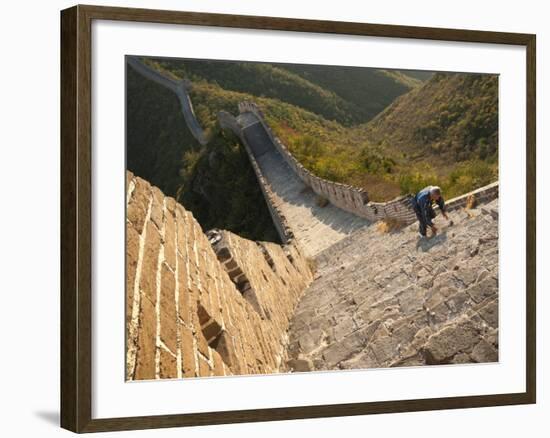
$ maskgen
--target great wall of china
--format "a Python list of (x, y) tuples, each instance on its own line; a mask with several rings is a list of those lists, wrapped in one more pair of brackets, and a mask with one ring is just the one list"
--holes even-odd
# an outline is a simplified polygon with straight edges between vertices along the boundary
[(188, 91), (190, 84), (186, 80), (177, 81), (162, 74), (147, 65), (142, 63), (139, 59), (127, 55), (126, 60), (128, 65), (132, 67), (136, 71), (148, 79), (153, 81), (167, 88), (175, 93), (179, 100), (181, 105), (182, 111), (187, 127), (198, 142), (203, 145), (207, 143), (207, 138), (194, 113), (193, 106)]
[[(204, 231), (187, 210), (142, 179), (128, 173), (127, 190), (127, 376), (129, 380), (429, 364), (497, 361), (498, 357), (498, 182), (446, 202), (454, 225), (428, 241), (418, 242), (414, 224), (394, 233), (381, 234), (373, 223), (390, 217), (406, 224), (415, 221), (408, 195), (383, 203), (370, 202), (364, 190), (318, 178), (298, 163), (285, 146), (272, 132), (257, 105), (242, 101), (237, 117), (225, 112), (218, 113), (219, 127), (233, 131), (245, 147), (283, 245), (250, 241), (223, 230)], [(174, 91), (181, 102), (185, 120), (194, 136), (204, 145), (207, 141), (192, 110), (187, 86), (163, 75), (136, 59), (128, 57), (128, 64), (146, 77)], [(479, 207), (463, 209), (472, 194)], [(330, 202), (322, 208), (318, 203), (319, 195)]]
[[(369, 202), (367, 192), (363, 189), (326, 180), (316, 176), (302, 166), (292, 155), (287, 148), (272, 132), (259, 109), (254, 103), (242, 102), (239, 106), (239, 115), (235, 117), (225, 112), (219, 112), (218, 118), (221, 128), (232, 130), (240, 139), (246, 149), (273, 218), (284, 242), (291, 238), (295, 238), (307, 256), (313, 257), (352, 233), (379, 220), (394, 219), (401, 223), (406, 224), (415, 221), (415, 214), (411, 206), (411, 195), (405, 195), (384, 203)], [(447, 201), (446, 206), (448, 212), (464, 207), (469, 196), (473, 194), (480, 203), (488, 202), (498, 197), (498, 181), (472, 192)], [(329, 204), (323, 207), (319, 205), (318, 196), (328, 200)]]
[(212, 232), (208, 238), (191, 213), (187, 211), (172, 198), (163, 196), (161, 190), (127, 172), (127, 284), (126, 288), (127, 316), (127, 378), (131, 380), (277, 372), (287, 361), (285, 346), (289, 323), (300, 296), (312, 280), (312, 274), (305, 259), (293, 245), (281, 246), (273, 243), (249, 241), (226, 231)]

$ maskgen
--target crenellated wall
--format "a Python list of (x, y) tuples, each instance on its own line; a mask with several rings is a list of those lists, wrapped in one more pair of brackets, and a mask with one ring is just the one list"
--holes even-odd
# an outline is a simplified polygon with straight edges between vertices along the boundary
[(283, 243), (288, 243), (292, 241), (294, 237), (293, 233), (285, 216), (274, 200), (274, 197), (269, 183), (264, 176), (246, 138), (243, 134), (242, 128), (233, 115), (221, 110), (218, 114), (218, 121), (221, 128), (231, 130), (234, 134), (238, 136), (247, 153), (253, 169), (256, 175), (258, 182), (274, 224)]
[(413, 221), (415, 216), (410, 207), (411, 196), (402, 196), (384, 203), (369, 202), (368, 194), (364, 189), (323, 179), (315, 175), (307, 169), (293, 156), (285, 145), (276, 137), (267, 123), (260, 108), (252, 102), (242, 102), (238, 105), (240, 113), (250, 112), (256, 116), (264, 128), (275, 147), (289, 166), (295, 173), (307, 186), (311, 187), (316, 194), (329, 200), (332, 204), (344, 210), (373, 221), (389, 217), (406, 222)]
[(473, 196), (477, 204), (483, 204), (488, 203), (493, 200), (499, 198), (499, 183), (498, 181), (477, 189), (473, 191), (447, 201), (445, 206), (447, 211), (453, 211), (467, 206), (469, 198)]
[[(254, 103), (241, 102), (237, 118), (223, 111), (218, 114), (219, 125), (234, 132), (244, 145), (276, 227), (285, 245), (250, 241), (225, 230), (210, 230), (205, 234), (191, 213), (146, 181), (127, 172), (126, 330), (127, 334), (126, 375), (129, 380), (235, 375), (342, 368), (359, 368), (498, 360), (497, 278), (498, 262), (498, 182), (445, 202), (458, 226), (443, 230), (438, 237), (423, 241), (412, 238), (414, 227), (403, 228), (398, 233), (380, 234), (370, 222), (390, 218), (409, 224), (416, 218), (410, 206), (411, 196), (400, 197), (385, 203), (369, 202), (366, 190), (321, 179), (304, 168), (270, 129), (260, 109)], [(185, 88), (152, 74), (151, 79), (161, 82), (178, 94)], [(462, 211), (472, 197), (484, 206), (474, 212)], [(331, 204), (319, 205), (318, 196), (328, 199)], [(460, 348), (450, 349), (455, 339), (460, 339)], [(315, 282), (311, 268), (316, 265)], [(437, 259), (437, 270), (430, 264)], [(471, 240), (472, 232), (480, 238)]]
[(249, 241), (226, 231), (211, 232), (208, 238), (192, 215), (172, 198), (164, 196), (161, 191), (144, 180), (127, 172), (127, 187), (126, 318), (127, 340), (126, 370), (128, 380), (216, 376), (235, 374), (277, 373), (285, 360), (286, 331), (295, 307), (302, 293), (312, 280), (312, 274), (305, 259), (293, 245), (282, 246), (271, 243)]
[[(245, 101), (238, 104), (239, 114), (237, 118), (224, 111), (218, 113), (219, 126), (230, 130), (238, 136), (247, 152), (275, 226), (283, 243), (291, 243), (301, 246), (304, 254), (313, 257), (360, 228), (378, 220), (394, 219), (406, 224), (415, 221), (415, 215), (411, 207), (412, 195), (401, 196), (384, 203), (370, 201), (366, 190), (352, 186), (326, 180), (315, 175), (298, 162), (286, 146), (274, 135), (261, 110), (255, 103)], [(201, 144), (207, 144), (207, 138), (195, 116), (188, 92), (189, 83), (185, 80), (178, 81), (168, 77), (133, 57), (127, 57), (128, 64), (146, 77), (166, 87), (176, 93), (181, 103), (187, 126)], [(479, 202), (487, 202), (498, 196), (498, 182), (475, 191)], [(467, 195), (447, 201), (448, 209), (466, 205)], [(330, 204), (325, 206), (318, 197), (328, 200)]]
[[(318, 195), (324, 197), (334, 205), (344, 210), (373, 221), (389, 218), (398, 220), (405, 223), (409, 223), (415, 221), (415, 214), (411, 207), (412, 195), (401, 196), (385, 203), (370, 202), (366, 190), (352, 186), (326, 180), (315, 175), (303, 166), (291, 153), (286, 146), (274, 134), (266, 121), (261, 109), (254, 102), (240, 102), (239, 107), (240, 114), (253, 113), (264, 128), (272, 143), (288, 165), (298, 177)], [(482, 202), (487, 202), (498, 197), (498, 181), (473, 192)], [(465, 206), (468, 194), (446, 201), (448, 208), (452, 209)]]
[[(261, 109), (254, 102), (244, 101), (238, 104), (240, 114), (249, 113), (254, 115), (261, 124), (274, 146), (288, 165), (304, 184), (309, 187), (318, 195), (328, 200), (332, 204), (346, 211), (367, 219), (372, 222), (389, 218), (398, 220), (405, 223), (409, 223), (415, 221), (415, 215), (411, 208), (411, 195), (400, 196), (390, 201), (382, 203), (369, 201), (368, 193), (364, 189), (323, 179), (315, 175), (303, 166), (273, 132), (266, 121)], [(259, 182), (275, 225), (283, 242), (289, 242), (294, 238), (291, 229), (283, 213), (272, 200), (273, 196), (254, 155), (253, 151), (242, 131), (242, 127), (234, 116), (222, 110), (217, 116), (221, 127), (232, 131), (240, 138), (246, 149)], [(196, 118), (188, 92), (189, 85), (187, 81), (177, 81), (164, 75), (143, 63), (137, 58), (128, 56), (127, 63), (134, 69), (146, 77), (172, 90), (179, 98), (187, 125), (197, 140), (202, 144), (206, 144), (208, 140)], [(495, 189), (492, 184), (486, 188), (481, 188), (477, 194), (483, 197), (485, 202), (498, 197), (498, 182)], [(447, 201), (450, 209), (454, 204), (462, 206), (467, 202), (464, 197)]]

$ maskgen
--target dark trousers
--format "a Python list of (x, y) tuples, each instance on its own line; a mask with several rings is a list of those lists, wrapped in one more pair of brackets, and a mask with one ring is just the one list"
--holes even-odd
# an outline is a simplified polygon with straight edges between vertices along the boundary
[[(424, 221), (424, 218), (421, 211), (420, 210), (416, 205), (414, 209), (416, 215), (419, 222), (419, 232), (422, 236), (426, 236), (428, 224)], [(436, 215), (434, 209), (430, 206), (427, 211), (427, 216), (431, 219), (435, 218)]]

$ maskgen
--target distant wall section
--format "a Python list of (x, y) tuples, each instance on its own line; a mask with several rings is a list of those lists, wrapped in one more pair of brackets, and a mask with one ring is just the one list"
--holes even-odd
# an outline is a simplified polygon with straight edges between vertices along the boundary
[(221, 128), (230, 130), (238, 137), (244, 146), (256, 176), (274, 224), (283, 243), (288, 243), (292, 241), (294, 237), (293, 233), (283, 212), (278, 208), (277, 204), (273, 199), (274, 197), (270, 187), (269, 183), (264, 176), (259, 165), (245, 136), (243, 135), (242, 128), (234, 116), (224, 111), (218, 112), (218, 121)]
[(196, 117), (189, 94), (190, 81), (184, 80), (176, 80), (161, 73), (143, 62), (138, 58), (131, 56), (126, 56), (126, 63), (133, 68), (136, 72), (158, 84), (167, 88), (176, 94), (180, 102), (182, 112), (188, 128), (191, 133), (200, 144), (204, 145), (208, 143), (206, 135)]
[[(390, 218), (406, 223), (414, 222), (416, 216), (411, 206), (412, 196), (406, 195), (398, 197), (390, 201), (381, 203), (369, 201), (367, 190), (348, 185), (326, 180), (315, 175), (307, 169), (293, 156), (285, 145), (276, 137), (267, 123), (261, 110), (254, 102), (240, 102), (239, 107), (239, 112), (244, 113), (248, 112), (254, 114), (261, 123), (273, 144), (285, 161), (298, 177), (318, 195), (327, 199), (334, 205), (344, 210), (373, 221)], [(498, 181), (473, 192), (480, 202), (487, 202), (498, 197)], [(467, 195), (447, 201), (448, 208), (452, 209), (465, 206), (467, 201)]]

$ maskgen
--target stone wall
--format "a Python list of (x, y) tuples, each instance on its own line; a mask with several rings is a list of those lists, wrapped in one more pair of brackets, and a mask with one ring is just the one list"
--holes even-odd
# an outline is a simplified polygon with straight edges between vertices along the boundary
[[(241, 140), (247, 152), (276, 227), (285, 245), (249, 241), (224, 230), (212, 230), (205, 234), (190, 212), (147, 182), (127, 172), (127, 282), (126, 286), (127, 380), (134, 380), (250, 374), (318, 369), (361, 368), (498, 360), (498, 200), (498, 182), (446, 202), (456, 226), (443, 230), (435, 239), (419, 242), (413, 225), (399, 232), (379, 235), (376, 227), (366, 227), (350, 234), (316, 256), (317, 272), (314, 283), (303, 249), (299, 248), (271, 185), (276, 178), (265, 167), (265, 147), (256, 157), (243, 132), (244, 125), (260, 123), (268, 136), (264, 143), (280, 163), (285, 175), (330, 201), (335, 211), (365, 222), (391, 218), (407, 223), (415, 220), (408, 195), (383, 203), (370, 202), (366, 190), (321, 179), (304, 168), (270, 129), (260, 109), (254, 103), (241, 102), (238, 119), (223, 111), (217, 114), (221, 128), (232, 130)], [(473, 211), (461, 211), (472, 194), (483, 207)], [(314, 236), (323, 234), (322, 228), (314, 227)], [(186, 86), (167, 87), (178, 93)], [(289, 213), (293, 227), (298, 221)]]
[(293, 239), (293, 233), (283, 212), (278, 208), (277, 204), (273, 199), (273, 195), (269, 183), (264, 176), (259, 165), (256, 160), (246, 139), (242, 132), (242, 128), (239, 124), (234, 116), (224, 111), (218, 112), (218, 120), (219, 124), (222, 129), (228, 129), (238, 136), (246, 151), (254, 171), (274, 224), (283, 243), (290, 243)]
[(127, 55), (126, 60), (127, 64), (133, 68), (137, 72), (146, 78), (158, 84), (167, 88), (176, 94), (180, 102), (183, 115), (187, 126), (190, 132), (200, 144), (204, 145), (208, 143), (207, 137), (195, 115), (191, 99), (189, 95), (189, 89), (192, 85), (187, 79), (180, 80), (176, 80), (161, 73), (148, 65), (143, 63), (139, 58)]
[(128, 380), (215, 376), (278, 372), (285, 359), (286, 330), (299, 298), (313, 278), (305, 259), (293, 245), (281, 246), (275, 244), (249, 241), (226, 231), (210, 232), (210, 241), (191, 214), (172, 198), (164, 196), (160, 190), (128, 172), (127, 177), (126, 323), (127, 337), (126, 367)]
[[(411, 195), (401, 196), (384, 203), (370, 202), (367, 191), (361, 188), (326, 180), (315, 175), (303, 166), (290, 152), (286, 146), (274, 134), (266, 121), (261, 109), (254, 102), (244, 101), (238, 105), (240, 113), (253, 113), (264, 128), (272, 143), (288, 165), (302, 181), (318, 195), (325, 198), (337, 207), (361, 217), (374, 221), (390, 218), (409, 223), (415, 221), (415, 215), (411, 208)], [(137, 58), (128, 56), (127, 63), (138, 72), (149, 79), (173, 91), (179, 98), (187, 125), (194, 137), (203, 145), (209, 141), (196, 118), (188, 91), (190, 84), (187, 80), (178, 81), (168, 77), (143, 63)], [(221, 127), (232, 131), (240, 138), (249, 156), (275, 225), (284, 244), (290, 242), (293, 238), (292, 232), (284, 215), (272, 200), (269, 184), (265, 179), (246, 139), (242, 134), (242, 128), (231, 114), (222, 111), (217, 115)], [(478, 195), (482, 196), (484, 203), (498, 196), (498, 182), (495, 189), (494, 184), (480, 190)], [(456, 203), (457, 208), (465, 205), (466, 198), (461, 197), (448, 202), (449, 208)]]
[[(239, 113), (253, 113), (262, 125), (274, 146), (288, 165), (299, 178), (318, 195), (326, 199), (341, 209), (372, 221), (376, 221), (390, 218), (405, 223), (409, 223), (415, 221), (415, 215), (411, 208), (411, 195), (401, 196), (384, 203), (370, 202), (367, 191), (361, 188), (326, 180), (315, 175), (303, 166), (290, 152), (286, 146), (274, 134), (266, 121), (261, 109), (254, 102), (244, 101), (238, 105)], [(275, 203), (269, 185), (264, 176), (245, 137), (242, 133), (242, 128), (234, 116), (222, 110), (218, 115), (219, 124), (224, 129), (229, 129), (238, 136), (246, 149), (274, 223), (283, 243), (288, 243), (292, 241), (294, 236), (285, 216)], [(205, 134), (196, 118), (188, 91), (190, 84), (187, 80), (177, 81), (166, 76), (145, 64), (135, 57), (127, 57), (127, 63), (138, 72), (153, 81), (173, 91), (179, 98), (187, 125), (194, 137), (203, 145), (208, 142)], [(484, 203), (498, 196), (498, 183), (480, 189), (478, 195), (483, 197)], [(447, 202), (450, 209), (456, 202), (457, 208), (465, 205), (466, 198), (460, 197)]]
[[(412, 195), (407, 195), (398, 197), (390, 201), (382, 203), (369, 201), (368, 193), (364, 189), (323, 179), (313, 174), (300, 163), (291, 153), (286, 146), (274, 134), (266, 121), (261, 109), (254, 102), (240, 102), (239, 107), (239, 112), (244, 113), (248, 112), (254, 114), (261, 123), (275, 147), (288, 165), (302, 181), (318, 195), (324, 197), (334, 205), (344, 210), (373, 221), (390, 218), (406, 223), (415, 221), (415, 214), (412, 210), (411, 205)], [(479, 189), (475, 193), (476, 197), (481, 197), (483, 202), (487, 202), (498, 197), (498, 182)], [(467, 203), (467, 196), (465, 195), (447, 201), (448, 209), (462, 208)]]
[(470, 197), (473, 196), (478, 204), (483, 204), (488, 203), (493, 200), (499, 198), (499, 181), (493, 183), (452, 199), (446, 202), (446, 210), (451, 211), (463, 208), (466, 206)]

